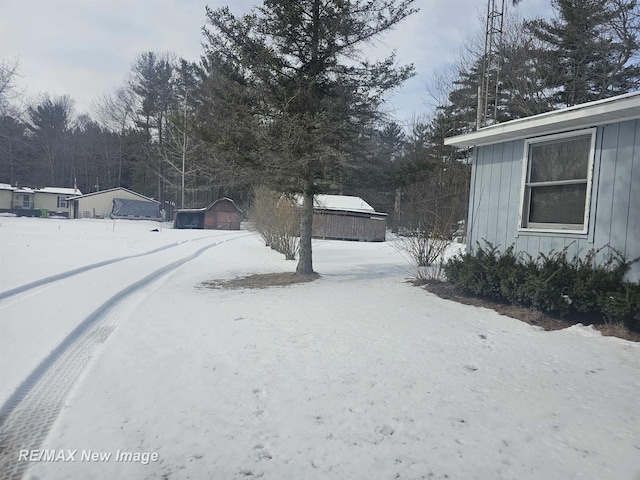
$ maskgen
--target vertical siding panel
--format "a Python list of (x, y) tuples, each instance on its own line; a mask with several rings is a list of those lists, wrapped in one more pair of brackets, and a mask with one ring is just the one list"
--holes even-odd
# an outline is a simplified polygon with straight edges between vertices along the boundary
[[(629, 173), (630, 181), (628, 220), (627, 236), (625, 243), (625, 253), (627, 260), (632, 260), (640, 257), (640, 121), (635, 121), (635, 140), (634, 149), (632, 157), (631, 170)], [(631, 267), (628, 277), (629, 281), (640, 282), (640, 262), (635, 262)]]
[(499, 208), (500, 188), (500, 174), (502, 157), (504, 149), (504, 144), (495, 144), (493, 153), (490, 164), (490, 172), (488, 198), (488, 209), (486, 217), (487, 227), (486, 239), (496, 247), (499, 242), (497, 235), (497, 225), (498, 221), (497, 214)]
[(592, 180), (590, 204), (589, 220), (587, 238), (589, 243), (593, 245), (594, 239), (595, 223), (596, 223), (599, 192), (600, 172), (602, 161), (602, 150), (604, 131), (604, 127), (598, 127), (596, 133), (594, 161), (592, 176)]
[(515, 250), (517, 253), (522, 252), (528, 252), (528, 236), (519, 236), (518, 238), (517, 236)]
[(521, 188), (521, 183), (523, 163), (524, 140), (513, 142), (510, 176), (509, 211), (508, 223), (507, 224), (508, 246), (517, 241), (517, 233), (520, 202), (522, 193)]
[(636, 121), (628, 121), (620, 124), (618, 149), (617, 150), (614, 178), (614, 184), (612, 204), (612, 214), (610, 238), (609, 239), (611, 246), (625, 255), (626, 239), (628, 235), (628, 225), (630, 204), (631, 178), (635, 139)]
[[(580, 246), (579, 253), (580, 257), (582, 258), (586, 257), (588, 253), (594, 250), (594, 244), (585, 240), (580, 240), (579, 243), (579, 248)], [(595, 265), (595, 259), (594, 261), (594, 267)]]
[[(565, 238), (563, 237), (551, 237), (550, 240), (550, 251), (553, 251), (554, 253), (558, 253), (563, 251), (565, 247)], [(568, 258), (570, 258), (569, 255)]]
[(541, 251), (540, 244), (540, 237), (538, 236), (528, 236), (527, 248), (527, 252), (535, 258), (539, 257), (539, 252)]
[(564, 246), (567, 250), (567, 258), (571, 259), (580, 253), (580, 240), (571, 238), (563, 238), (564, 242)]
[(478, 161), (478, 157), (480, 153), (480, 149), (475, 146), (471, 167), (470, 189), (469, 194), (469, 202), (467, 220), (466, 228), (467, 242), (467, 252), (473, 252), (475, 245), (475, 237), (476, 225), (474, 224), (476, 205), (475, 197), (476, 193), (476, 182)]
[(533, 251), (529, 252), (533, 255), (535, 255), (541, 253), (547, 255), (551, 252), (552, 246), (551, 237), (545, 236), (540, 236), (539, 239), (538, 245), (538, 249), (537, 251)]
[(500, 176), (499, 191), (498, 208), (495, 213), (497, 218), (496, 227), (496, 240), (501, 246), (501, 251), (504, 251), (512, 243), (511, 234), (508, 229), (509, 218), (513, 213), (513, 208), (510, 197), (511, 173), (511, 165), (513, 161), (513, 142), (505, 143), (500, 162)]
[[(604, 127), (603, 134), (601, 160), (598, 188), (598, 202), (595, 222), (594, 239), (594, 247), (597, 249), (609, 243), (612, 224), (613, 198), (615, 183), (616, 150), (618, 148), (620, 124), (612, 124)], [(602, 252), (597, 260), (600, 261), (607, 252)]]
[(491, 188), (489, 198), (488, 235), (488, 239), (493, 245), (502, 247), (501, 236), (499, 233), (500, 214), (501, 184), (502, 166), (505, 148), (505, 143), (495, 145), (494, 155), (492, 160), (491, 177)]
[(476, 202), (477, 208), (475, 221), (477, 225), (476, 232), (476, 241), (483, 245), (483, 239), (487, 237), (489, 210), (488, 206), (489, 202), (489, 193), (491, 186), (491, 165), (490, 160), (493, 153), (494, 146), (480, 147), (482, 154), (479, 159), (478, 166), (479, 191), (476, 192)]

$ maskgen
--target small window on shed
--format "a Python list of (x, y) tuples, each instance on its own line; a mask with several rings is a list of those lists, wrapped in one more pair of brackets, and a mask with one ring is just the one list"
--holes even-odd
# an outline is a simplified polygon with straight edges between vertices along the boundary
[(527, 140), (525, 144), (526, 160), (520, 225), (521, 229), (541, 231), (572, 231), (576, 233), (586, 233), (588, 228), (588, 215), (590, 200), (595, 128), (569, 134), (563, 134)]

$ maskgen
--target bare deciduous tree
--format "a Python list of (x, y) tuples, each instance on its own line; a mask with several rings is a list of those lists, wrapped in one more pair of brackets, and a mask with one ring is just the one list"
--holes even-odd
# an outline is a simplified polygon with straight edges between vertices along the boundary
[(252, 228), (260, 234), (266, 245), (283, 254), (287, 260), (295, 260), (299, 247), (300, 210), (291, 199), (259, 184), (253, 191), (253, 200), (249, 212), (249, 218)]

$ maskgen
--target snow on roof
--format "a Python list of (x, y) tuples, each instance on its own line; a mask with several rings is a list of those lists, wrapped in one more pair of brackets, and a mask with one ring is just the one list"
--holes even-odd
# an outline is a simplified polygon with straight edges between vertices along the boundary
[[(375, 212), (374, 208), (361, 198), (356, 196), (334, 195), (319, 194), (314, 196), (314, 208), (330, 210), (369, 212)], [(302, 205), (302, 196), (296, 196), (296, 201), (298, 205)]]
[(72, 188), (56, 187), (45, 187), (38, 190), (36, 192), (44, 193), (48, 193), (62, 195), (82, 195), (82, 192), (80, 190)]
[(202, 213), (206, 211), (207, 209), (207, 207), (202, 207), (200, 208), (196, 208), (178, 209), (174, 211), (177, 213)]
[(9, 184), (0, 183), (0, 190), (10, 190), (14, 191), (18, 193), (47, 193), (61, 195), (82, 195), (81, 191), (73, 188), (57, 187), (45, 187), (40, 189), (27, 187), (26, 186), (20, 187), (14, 187)]
[(124, 191), (139, 197), (147, 201), (153, 202), (159, 204), (161, 203), (151, 198), (147, 197), (143, 195), (123, 187), (115, 187), (109, 189), (83, 194), (73, 198), (74, 201), (79, 199), (88, 197), (92, 196), (110, 194), (117, 191)]

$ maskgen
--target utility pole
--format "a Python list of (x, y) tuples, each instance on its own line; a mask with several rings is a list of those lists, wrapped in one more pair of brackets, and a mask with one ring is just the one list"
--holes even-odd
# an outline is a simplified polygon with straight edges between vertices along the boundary
[(187, 121), (187, 92), (185, 91), (184, 107), (183, 124), (183, 141), (182, 160), (181, 183), (181, 208), (184, 209), (185, 207), (185, 166), (186, 160), (187, 138), (187, 133), (186, 129)]

